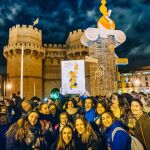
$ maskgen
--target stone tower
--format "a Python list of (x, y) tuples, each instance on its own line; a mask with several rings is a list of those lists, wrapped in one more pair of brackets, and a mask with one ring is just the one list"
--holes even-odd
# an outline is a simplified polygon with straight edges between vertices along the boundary
[[(84, 30), (83, 29), (80, 29), (76, 30), (72, 32), (70, 32), (66, 42), (67, 50), (67, 55), (70, 60), (83, 60), (86, 58), (84, 57), (89, 55), (89, 48), (86, 47), (82, 45), (80, 39), (84, 32)], [(85, 62), (85, 86), (86, 90), (90, 93), (91, 92), (90, 79), (90, 72), (89, 63)]]
[(9, 97), (11, 93), (15, 93), (19, 91), (20, 91), (20, 87), (21, 57), (21, 51), (23, 45), (24, 53), (24, 73), (23, 71), (24, 78), (23, 83), (24, 81), (23, 92), (26, 99), (33, 97), (35, 90), (35, 94), (39, 97), (42, 98), (42, 61), (45, 54), (45, 50), (42, 46), (42, 35), (41, 31), (34, 27), (30, 25), (29, 26), (25, 25), (17, 25), (9, 29), (9, 40), (8, 45), (4, 47), (4, 52), (3, 50), (4, 55), (7, 60), (7, 69), (8, 79), (12, 86), (12, 87), (8, 92), (7, 90), (6, 96)]
[(58, 88), (58, 90), (61, 86), (61, 61), (64, 60), (64, 59), (66, 55), (66, 45), (56, 44), (44, 44), (44, 47), (46, 51), (46, 55), (43, 61), (43, 93), (44, 97), (49, 97), (50, 93), (53, 88)]

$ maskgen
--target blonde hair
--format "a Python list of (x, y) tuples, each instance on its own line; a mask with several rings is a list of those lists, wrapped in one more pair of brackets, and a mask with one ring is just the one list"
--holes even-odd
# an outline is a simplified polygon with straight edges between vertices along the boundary
[[(57, 144), (56, 149), (57, 150), (65, 150), (65, 143), (62, 136), (62, 133), (65, 128), (70, 128), (72, 132), (72, 135), (73, 135), (73, 130), (71, 126), (69, 125), (65, 125), (60, 133)], [(72, 142), (72, 146), (75, 146), (73, 144), (75, 143)], [(73, 140), (73, 136), (72, 136), (72, 140)]]
[(62, 118), (60, 117), (64, 115), (67, 116), (68, 119), (68, 113), (66, 112), (62, 112), (59, 117), (60, 118)]
[(17, 121), (18, 122), (11, 125), (11, 126), (6, 133), (6, 137), (8, 137), (12, 134), (14, 133), (15, 135), (15, 140), (20, 141), (20, 142), (24, 140), (25, 140), (26, 135), (30, 135), (32, 134), (30, 128), (31, 127), (30, 123), (28, 119), (28, 116), (33, 112), (37, 113), (38, 114), (37, 112), (33, 111), (31, 111), (26, 117), (22, 118), (21, 118)]
[(28, 120), (27, 120), (23, 118), (20, 119), (16, 122), (18, 123), (15, 123), (12, 125), (11, 126), (6, 133), (6, 137), (8, 137), (13, 133), (15, 132), (15, 140), (20, 141), (20, 142), (25, 138), (26, 134), (30, 132), (29, 128), (29, 124)]
[(82, 121), (85, 127), (85, 129), (81, 136), (82, 142), (84, 143), (88, 143), (88, 141), (91, 135), (94, 139), (95, 140), (97, 140), (97, 136), (93, 129), (92, 128), (90, 124), (83, 115), (80, 115), (76, 118), (75, 123), (76, 125), (76, 121), (79, 119)]

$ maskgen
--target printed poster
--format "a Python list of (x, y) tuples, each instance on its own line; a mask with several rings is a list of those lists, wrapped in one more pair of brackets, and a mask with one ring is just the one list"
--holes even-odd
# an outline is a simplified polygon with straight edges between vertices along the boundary
[(70, 60), (68, 61), (62, 61), (61, 64), (61, 72), (62, 80), (62, 84), (61, 91), (62, 89), (62, 94), (78, 94), (83, 95), (81, 94), (85, 93), (85, 67), (84, 60)]

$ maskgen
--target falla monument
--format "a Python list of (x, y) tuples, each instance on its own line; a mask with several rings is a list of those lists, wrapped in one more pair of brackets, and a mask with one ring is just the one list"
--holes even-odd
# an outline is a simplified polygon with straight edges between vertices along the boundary
[(85, 46), (89, 48), (89, 54), (88, 58), (86, 55), (86, 61), (89, 62), (90, 66), (90, 79), (91, 91), (91, 95), (103, 95), (112, 94), (113, 92), (117, 92), (118, 87), (117, 82), (117, 65), (122, 64), (128, 64), (128, 59), (124, 58), (118, 58), (118, 57), (115, 52), (115, 48), (125, 42), (126, 38), (126, 36), (124, 32), (120, 30), (115, 30), (115, 25), (114, 21), (110, 18), (111, 12), (111, 10), (107, 10), (106, 4), (106, 0), (102, 0), (101, 2), (100, 11), (102, 13), (102, 17), (98, 20), (97, 24), (97, 28), (87, 28), (81, 38), (81, 43)]

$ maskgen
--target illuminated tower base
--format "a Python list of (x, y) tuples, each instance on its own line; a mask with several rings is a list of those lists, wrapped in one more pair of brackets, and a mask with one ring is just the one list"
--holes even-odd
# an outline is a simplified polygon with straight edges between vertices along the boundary
[(98, 64), (91, 64), (90, 67), (90, 77), (91, 91), (91, 95), (95, 96), (98, 95), (105, 95), (110, 94), (117, 91), (117, 85), (116, 68), (115, 61), (116, 59), (114, 53), (109, 49), (109, 45), (112, 44), (113, 41), (111, 36), (107, 37), (109, 38), (99, 38), (94, 42), (93, 42), (89, 48), (89, 56), (98, 59)]

